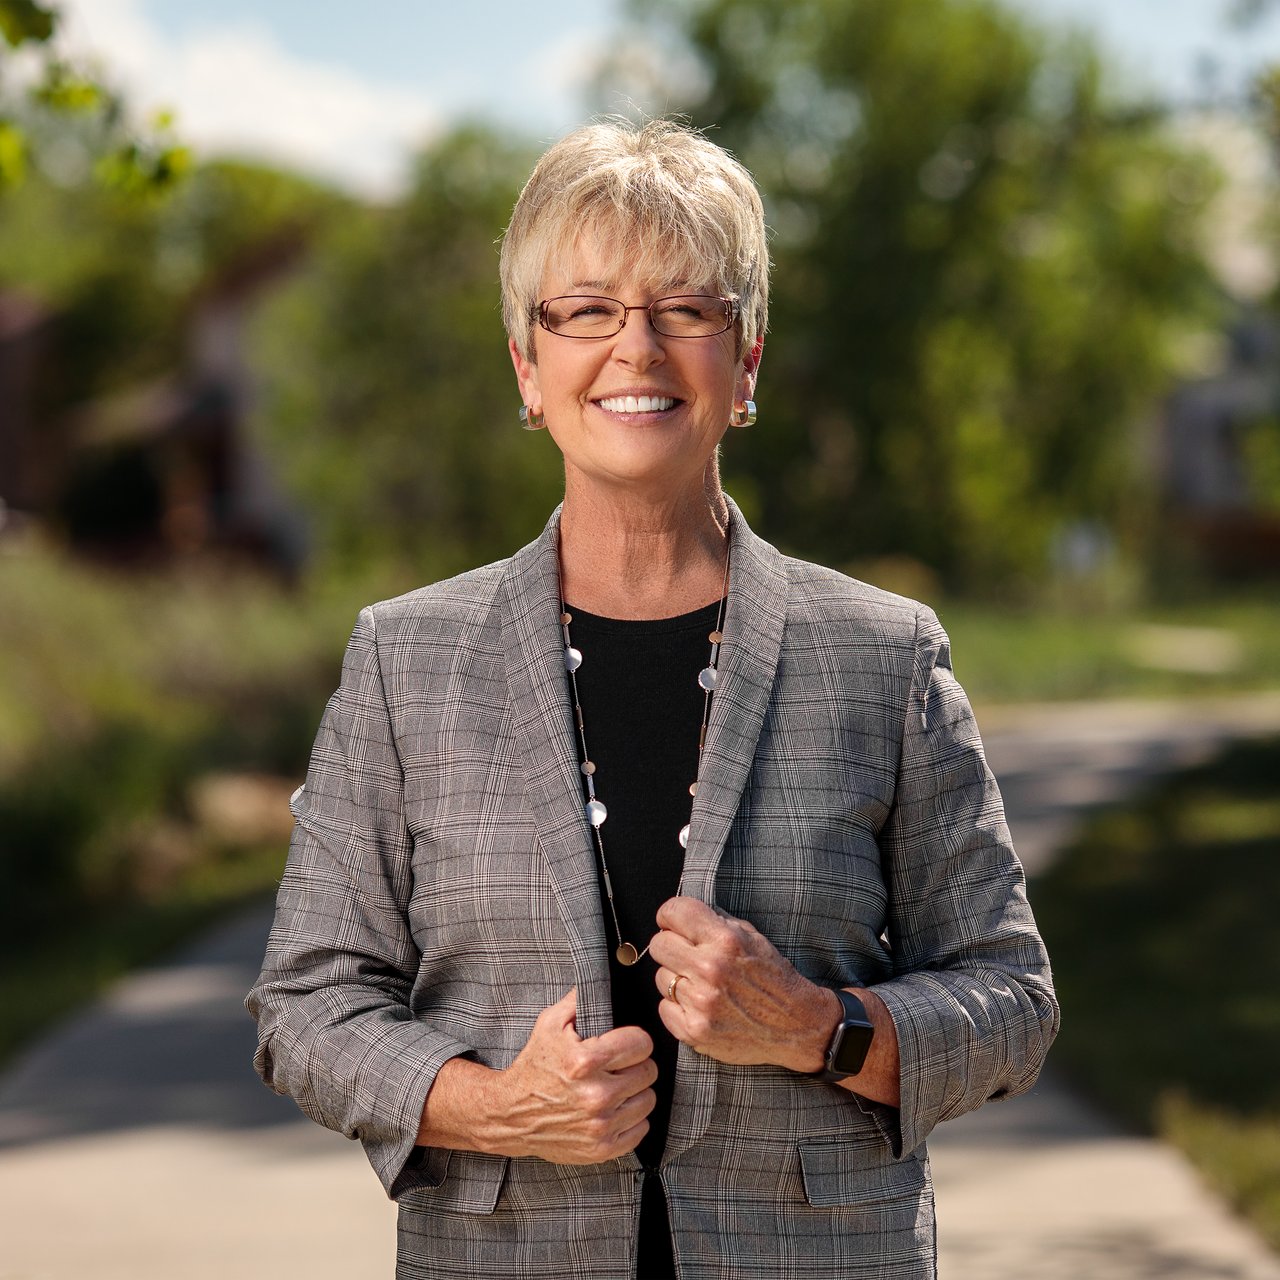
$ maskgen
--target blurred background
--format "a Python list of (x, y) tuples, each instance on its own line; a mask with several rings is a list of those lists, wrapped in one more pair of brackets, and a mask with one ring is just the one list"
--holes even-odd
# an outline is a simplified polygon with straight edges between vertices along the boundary
[[(1058, 831), (1032, 885), (1069, 1011), (1057, 1059), (1072, 1085), (1119, 1124), (1175, 1142), (1223, 1197), (1280, 1247), (1280, 708), (1280, 215), (1280, 4), (1248, 0), (576, 0), (551, 6), (278, 0), (0, 0), (0, 1068), (97, 993), (269, 892), (280, 873), (294, 789), (358, 606), (506, 554), (536, 535), (559, 494), (558, 456), (547, 438), (522, 434), (498, 305), (496, 243), (534, 157), (592, 111), (682, 112), (746, 162), (765, 193), (776, 267), (758, 427), (726, 442), (725, 486), (774, 544), (937, 606), (983, 726), (1038, 725), (1042, 746), (1070, 723), (1139, 723), (1203, 749), (1128, 760), (1130, 784), (1096, 793), (1114, 804)], [(1197, 1007), (1196, 1054), (1184, 1053), (1187, 1003)]]

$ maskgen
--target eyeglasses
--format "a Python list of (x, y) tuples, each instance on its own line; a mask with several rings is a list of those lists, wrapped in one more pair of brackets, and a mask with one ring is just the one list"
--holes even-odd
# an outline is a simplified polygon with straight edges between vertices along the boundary
[(536, 317), (543, 328), (554, 334), (571, 338), (596, 339), (611, 337), (623, 331), (629, 311), (647, 311), (650, 325), (659, 335), (681, 338), (711, 337), (725, 332), (735, 323), (740, 305), (734, 300), (712, 295), (679, 295), (661, 298), (645, 306), (626, 306), (619, 300), (603, 296), (569, 295), (542, 301), (537, 308)]

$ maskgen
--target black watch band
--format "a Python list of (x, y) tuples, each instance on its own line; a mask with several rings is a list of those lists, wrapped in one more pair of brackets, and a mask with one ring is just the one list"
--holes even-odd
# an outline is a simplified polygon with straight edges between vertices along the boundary
[(874, 1036), (874, 1028), (862, 1001), (847, 991), (838, 988), (835, 993), (840, 1000), (844, 1010), (841, 1022), (837, 1025), (826, 1053), (824, 1069), (817, 1073), (821, 1080), (837, 1082), (861, 1071)]

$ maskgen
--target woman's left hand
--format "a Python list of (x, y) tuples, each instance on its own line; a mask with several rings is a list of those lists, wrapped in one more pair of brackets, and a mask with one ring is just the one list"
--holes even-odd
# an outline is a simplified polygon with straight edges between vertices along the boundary
[(659, 965), (655, 980), (664, 997), (659, 1006), (660, 1017), (671, 1034), (698, 1052), (726, 1063), (779, 1065), (801, 1073), (821, 1070), (826, 1049), (843, 1009), (834, 992), (808, 981), (751, 923), (722, 914), (695, 898), (675, 897), (663, 904), (656, 916), (661, 931), (651, 941), (650, 954)]

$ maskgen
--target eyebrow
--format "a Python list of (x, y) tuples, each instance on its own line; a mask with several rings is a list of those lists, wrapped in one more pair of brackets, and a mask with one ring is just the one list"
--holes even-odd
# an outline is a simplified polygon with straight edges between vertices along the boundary
[[(596, 280), (579, 280), (572, 282), (570, 288), (574, 290), (588, 290), (600, 296), (606, 296), (602, 291), (608, 290), (615, 287), (611, 282)], [(658, 291), (672, 289), (677, 295), (689, 287), (688, 279), (668, 280), (655, 288), (655, 293), (659, 296), (669, 296)]]

